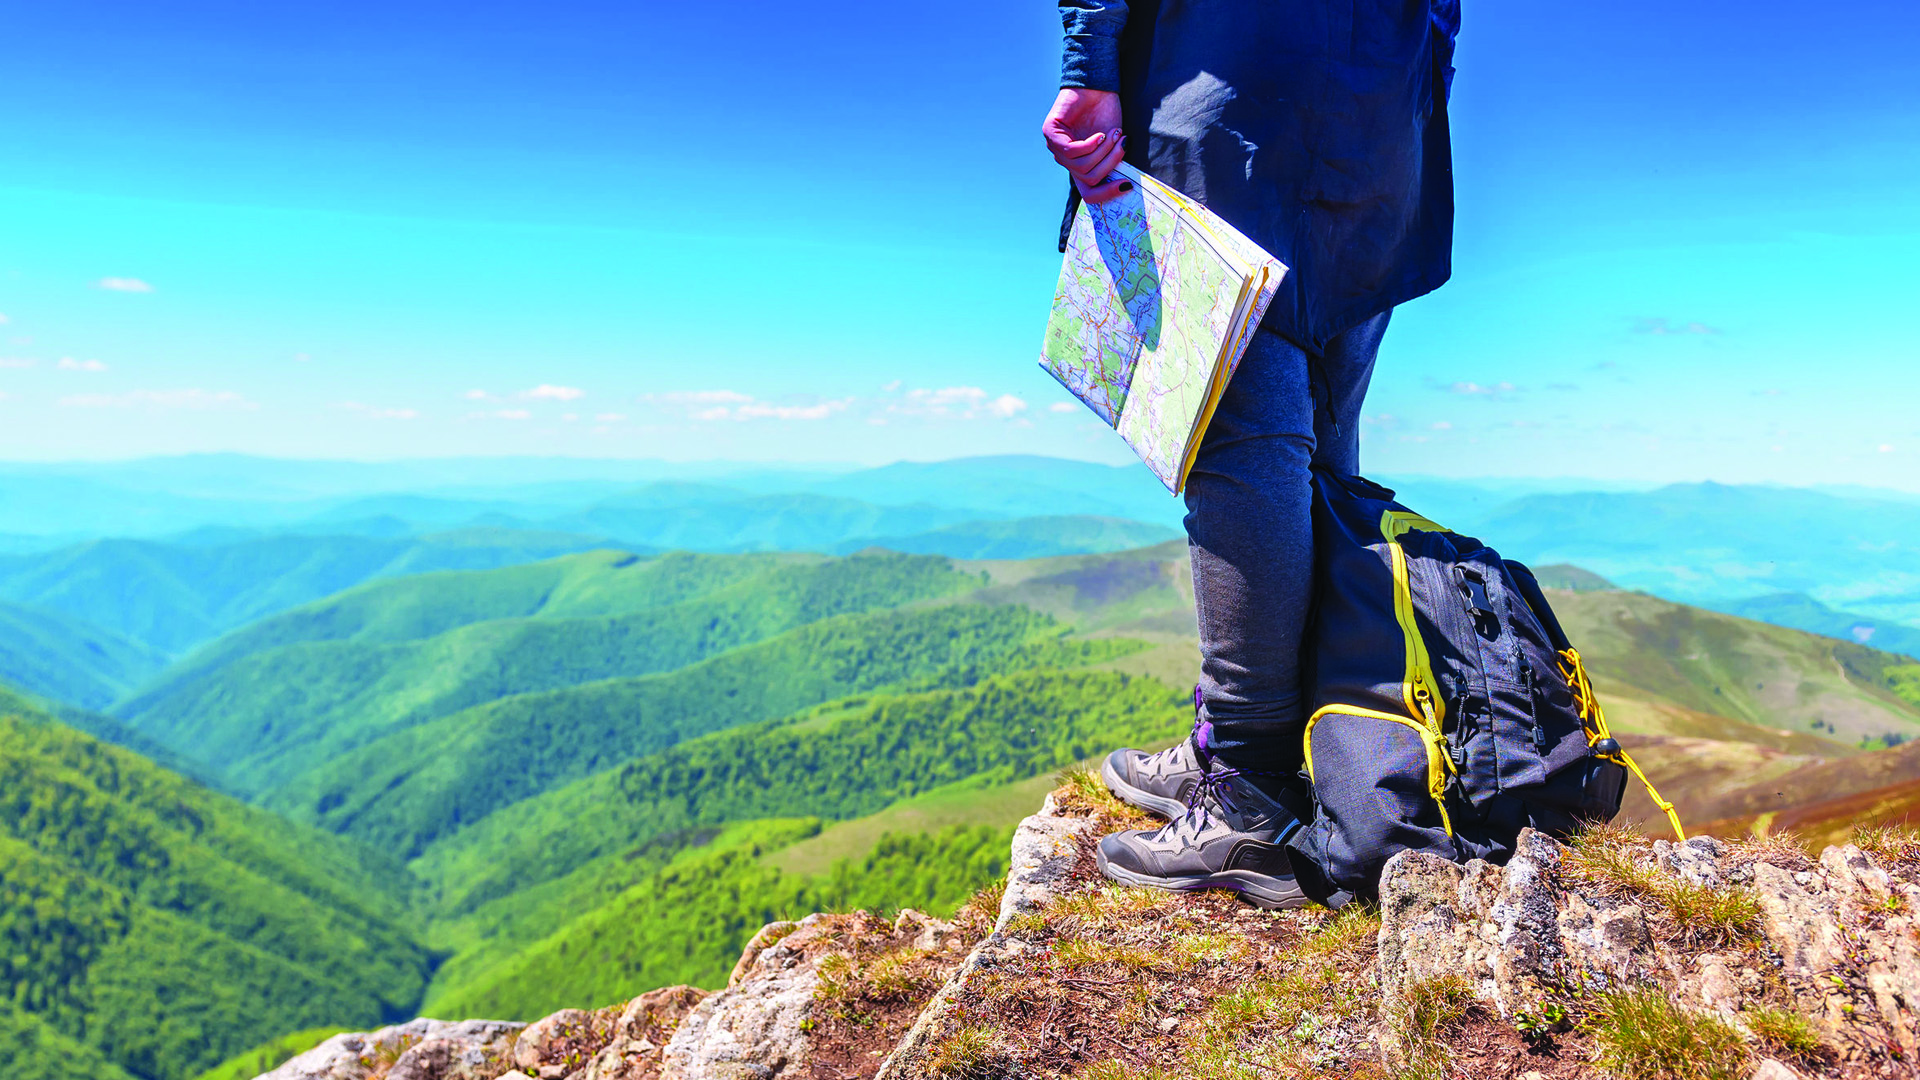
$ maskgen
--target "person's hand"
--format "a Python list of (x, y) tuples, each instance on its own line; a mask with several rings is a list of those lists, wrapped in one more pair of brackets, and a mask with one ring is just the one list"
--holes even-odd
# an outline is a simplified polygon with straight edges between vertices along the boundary
[(1131, 189), (1131, 184), (1118, 178), (1108, 183), (1109, 176), (1123, 158), (1125, 149), (1118, 93), (1076, 88), (1061, 89), (1041, 128), (1048, 149), (1055, 160), (1071, 174), (1073, 182), (1085, 202), (1104, 203)]

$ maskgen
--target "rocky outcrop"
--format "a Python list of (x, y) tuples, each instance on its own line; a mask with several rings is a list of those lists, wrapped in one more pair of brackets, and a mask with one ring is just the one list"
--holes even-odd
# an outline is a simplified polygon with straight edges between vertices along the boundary
[(1102, 1061), (1182, 1071), (1205, 1056), (1258, 1063), (1276, 1075), (1332, 1075), (1414, 1060), (1449, 1061), (1456, 1075), (1589, 1075), (1605, 1041), (1586, 1020), (1614, 992), (1650, 988), (1685, 1014), (1718, 1018), (1741, 1076), (1897, 1075), (1920, 1057), (1913, 1016), (1920, 996), (1920, 863), (1899, 852), (1879, 860), (1857, 846), (1829, 847), (1817, 861), (1781, 843), (1733, 845), (1703, 836), (1678, 844), (1607, 833), (1575, 850), (1530, 830), (1504, 867), (1406, 852), (1387, 863), (1378, 911), (1259, 913), (1218, 894), (1169, 894), (1109, 887), (1094, 870), (1090, 847), (1102, 832), (1138, 821), (1087, 784), (1064, 789), (1017, 829), (1004, 893), (946, 922), (910, 910), (887, 922), (860, 911), (768, 924), (748, 943), (724, 990), (667, 987), (597, 1011), (565, 1009), (530, 1025), (420, 1020), (368, 1034), (337, 1036), (262, 1080), (764, 1080), (867, 1077), (886, 1080), (1076, 1072)]
[(1813, 1021), (1837, 1068), (1916, 1060), (1915, 1010), (1920, 1008), (1919, 887), (1912, 865), (1895, 861), (1891, 871), (1854, 845), (1827, 848), (1817, 863), (1786, 847), (1743, 852), (1713, 837), (1619, 845), (1588, 859), (1531, 829), (1522, 834), (1515, 857), (1503, 868), (1475, 860), (1462, 867), (1430, 855), (1403, 852), (1389, 862), (1383, 875), (1378, 977), (1390, 1009), (1423, 984), (1447, 977), (1465, 978), (1475, 997), (1505, 1018), (1536, 1016), (1545, 1006), (1639, 985), (1658, 988), (1688, 1008), (1717, 1015), (1751, 1037), (1756, 1016), (1784, 1011)]
[(335, 1036), (264, 1075), (260, 1080), (492, 1080), (507, 1071), (513, 1041), (526, 1024), (480, 1020), (453, 1022), (422, 1018), (369, 1033), (346, 1033)]

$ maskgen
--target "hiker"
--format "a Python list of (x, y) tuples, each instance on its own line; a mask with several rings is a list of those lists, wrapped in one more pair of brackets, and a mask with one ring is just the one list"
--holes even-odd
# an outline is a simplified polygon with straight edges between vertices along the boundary
[(1048, 150), (1071, 175), (1069, 222), (1080, 199), (1103, 203), (1131, 187), (1112, 170), (1123, 159), (1207, 206), (1289, 267), (1204, 436), (1184, 492), (1202, 658), (1192, 737), (1158, 754), (1122, 749), (1107, 758), (1102, 775), (1118, 798), (1172, 820), (1162, 829), (1117, 833), (1100, 842), (1099, 865), (1116, 882), (1170, 888), (1230, 887), (1264, 908), (1305, 905), (1284, 844), (1311, 810), (1311, 794), (1301, 774), (1304, 715), (1300, 655), (1314, 568), (1311, 465), (1356, 475), (1361, 408), (1392, 307), (1438, 288), (1449, 276), (1453, 214), (1447, 104), (1459, 0), (1268, 0), (1263, 3), (1186, 0), (1059, 0), (1065, 44), (1059, 93), (1042, 126)]

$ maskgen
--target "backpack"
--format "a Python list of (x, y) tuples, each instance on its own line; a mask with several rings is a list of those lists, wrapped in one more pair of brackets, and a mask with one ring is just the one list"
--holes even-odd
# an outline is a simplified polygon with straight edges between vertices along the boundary
[(1683, 839), (1679, 818), (1611, 735), (1582, 664), (1529, 570), (1473, 538), (1453, 533), (1395, 501), (1393, 492), (1365, 479), (1314, 470), (1315, 599), (1307, 630), (1302, 673), (1312, 690), (1301, 750), (1313, 793), (1312, 816), (1287, 842), (1302, 891), (1328, 907), (1374, 897), (1383, 864), (1400, 850), (1428, 851), (1456, 861), (1479, 857), (1503, 865), (1526, 826), (1563, 839), (1586, 822), (1608, 822), (1619, 812), (1628, 771), (1637, 775)]

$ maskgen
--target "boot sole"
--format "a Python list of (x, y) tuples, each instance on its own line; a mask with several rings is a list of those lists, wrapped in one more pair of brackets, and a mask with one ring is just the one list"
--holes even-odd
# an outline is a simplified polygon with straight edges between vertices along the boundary
[(1179, 817), (1186, 812), (1187, 806), (1179, 800), (1153, 794), (1125, 782), (1114, 767), (1112, 755), (1103, 761), (1101, 772), (1102, 779), (1112, 794), (1121, 801), (1169, 820)]
[(1096, 861), (1103, 875), (1120, 884), (1174, 891), (1189, 891), (1207, 889), (1224, 889), (1232, 891), (1254, 906), (1267, 910), (1287, 910), (1308, 906), (1310, 902), (1293, 879), (1275, 877), (1245, 870), (1228, 870), (1202, 875), (1179, 877), (1155, 877), (1134, 872), (1110, 864), (1103, 850), (1096, 849)]

